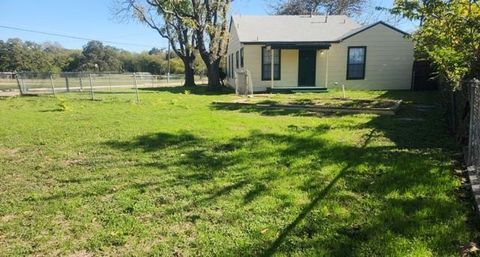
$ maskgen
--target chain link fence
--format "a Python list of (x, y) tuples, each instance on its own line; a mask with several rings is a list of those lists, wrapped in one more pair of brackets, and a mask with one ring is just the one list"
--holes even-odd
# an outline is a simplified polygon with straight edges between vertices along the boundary
[(462, 81), (456, 90), (451, 90), (452, 86), (445, 81), (441, 81), (441, 92), (443, 96), (443, 100), (442, 102), (447, 111), (445, 116), (449, 128), (453, 135), (455, 135), (457, 143), (464, 147), (464, 159), (467, 165), (480, 171), (480, 81), (476, 79)]
[(480, 166), (480, 81), (475, 79), (470, 81), (465, 82), (464, 84), (469, 90), (469, 100), (470, 106), (469, 127), (467, 163), (468, 166), (473, 166), (477, 171)]
[[(22, 95), (58, 94), (63, 93), (75, 92), (87, 94), (93, 100), (100, 94), (110, 94), (126, 93), (135, 94), (138, 101), (140, 89), (183, 86), (184, 82), (183, 75), (153, 75), (149, 73), (99, 73), (77, 72), (45, 73), (47, 72), (17, 72), (12, 75), (0, 77), (0, 92), (17, 92)], [(197, 77), (196, 80), (203, 84), (204, 79)]]

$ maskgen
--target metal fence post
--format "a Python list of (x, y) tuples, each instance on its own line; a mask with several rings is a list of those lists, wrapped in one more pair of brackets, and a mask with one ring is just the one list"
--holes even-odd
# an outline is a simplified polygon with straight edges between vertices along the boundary
[(18, 73), (16, 73), (16, 79), (19, 90), (20, 91), (20, 95), (24, 95), (23, 88), (19, 78), (20, 74)]
[(54, 85), (52, 73), (50, 73), (50, 80), (52, 91), (54, 96), (56, 96), (55, 86)]
[(68, 75), (65, 75), (66, 89), (67, 92), (70, 92), (69, 82)]
[(80, 74), (79, 78), (80, 86), (80, 92), (83, 92), (83, 79), (82, 78), (83, 74)]
[(136, 94), (136, 98), (138, 104), (139, 101), (138, 87), (137, 76), (136, 78), (136, 73), (133, 74), (134, 78), (135, 88)]
[(20, 80), (23, 91), (25, 94), (28, 90), (28, 89), (25, 83), (24, 77), (25, 73), (22, 73), (20, 77)]
[(109, 91), (112, 92), (112, 91), (111, 77), (109, 76), (112, 74), (107, 74), (108, 81), (109, 85)]
[(92, 101), (95, 100), (94, 92), (93, 89), (93, 85), (92, 76), (90, 72), (89, 76), (90, 88), (91, 95), (91, 99)]

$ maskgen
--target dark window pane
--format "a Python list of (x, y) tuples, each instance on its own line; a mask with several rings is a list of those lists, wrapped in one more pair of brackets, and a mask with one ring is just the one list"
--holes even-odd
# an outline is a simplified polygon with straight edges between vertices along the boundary
[(275, 64), (274, 67), (274, 79), (279, 80), (280, 78), (280, 66), (279, 64)]
[(230, 56), (230, 65), (231, 69), (230, 67), (231, 77), (233, 78), (235, 77), (234, 70), (234, 61), (233, 57), (234, 59), (233, 52)]
[[(263, 46), (262, 51), (262, 79), (265, 80), (270, 80), (271, 78), (271, 50), (267, 50), (267, 48)], [(274, 79), (276, 80), (280, 80), (280, 75), (281, 71), (280, 70), (280, 49), (274, 49)]]
[(364, 77), (365, 72), (366, 56), (366, 48), (364, 47), (350, 47), (348, 50), (348, 62), (347, 79), (363, 79)]
[(227, 60), (226, 69), (227, 77), (230, 77), (230, 56), (227, 56)]
[(279, 49), (275, 49), (274, 52), (274, 60), (275, 64), (278, 64), (280, 61), (280, 53)]
[(236, 59), (235, 57), (236, 61), (235, 59), (236, 63), (236, 67), (238, 70), (239, 66), (239, 51), (237, 51), (235, 55)]
[(352, 78), (361, 78), (363, 77), (364, 69), (364, 65), (362, 64), (351, 64), (349, 67), (349, 77)]
[(350, 48), (349, 51), (350, 51), (349, 56), (349, 64), (362, 64), (364, 63), (365, 49), (363, 48)]
[(271, 78), (271, 66), (269, 65), (264, 65), (263, 68), (263, 78), (267, 80), (270, 80)]
[(244, 48), (241, 48), (240, 51), (240, 65), (243, 69), (244, 65)]

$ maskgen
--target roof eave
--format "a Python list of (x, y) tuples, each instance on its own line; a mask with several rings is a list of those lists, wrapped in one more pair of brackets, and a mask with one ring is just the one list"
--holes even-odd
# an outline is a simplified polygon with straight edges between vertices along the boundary
[(250, 45), (257, 45), (276, 44), (324, 44), (337, 43), (342, 42), (339, 40), (336, 40), (332, 41), (240, 41), (241, 44)]
[(377, 21), (379, 22), (374, 23), (363, 28), (355, 32), (344, 37), (339, 40), (339, 42), (343, 41), (358, 34), (363, 32), (371, 28), (381, 24), (393, 30), (406, 36), (410, 36), (410, 33), (405, 32), (393, 26), (382, 21)]

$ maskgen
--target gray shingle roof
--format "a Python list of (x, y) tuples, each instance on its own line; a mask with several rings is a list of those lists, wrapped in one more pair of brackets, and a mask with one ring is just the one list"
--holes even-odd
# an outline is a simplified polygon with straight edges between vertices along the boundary
[(344, 35), (350, 34), (350, 32), (360, 29), (362, 26), (344, 15), (332, 15), (327, 18), (324, 16), (286, 16), (232, 16), (232, 26), (236, 26), (240, 42), (322, 42), (332, 42), (341, 40)]

